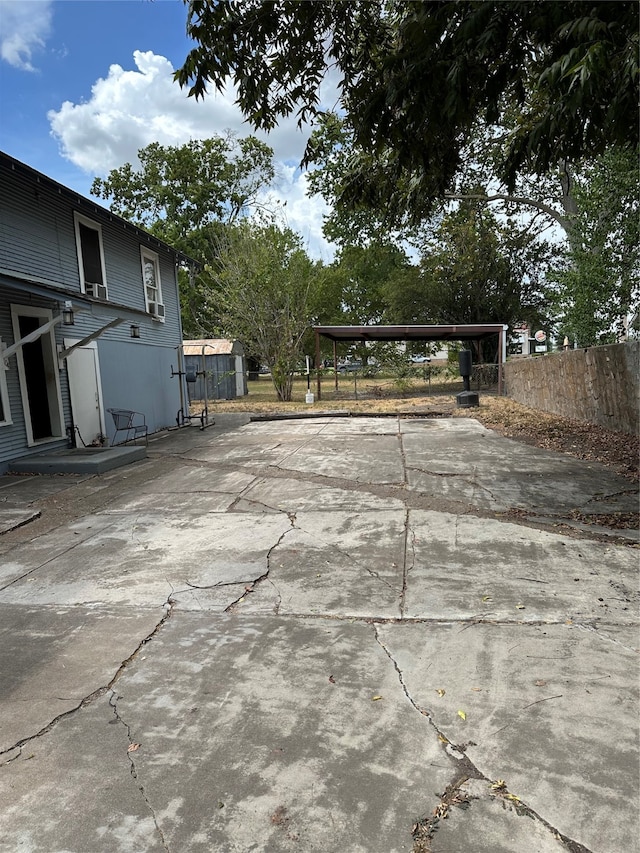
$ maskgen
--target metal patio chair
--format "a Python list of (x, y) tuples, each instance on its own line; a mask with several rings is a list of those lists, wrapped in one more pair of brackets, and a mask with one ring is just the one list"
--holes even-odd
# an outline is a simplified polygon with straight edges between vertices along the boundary
[(121, 443), (125, 443), (131, 440), (135, 441), (142, 436), (145, 440), (145, 444), (148, 444), (148, 428), (144, 414), (139, 412), (123, 409), (110, 408), (107, 410), (112, 416), (115, 427), (112, 444), (116, 445), (116, 437), (119, 432), (127, 432), (126, 438)]

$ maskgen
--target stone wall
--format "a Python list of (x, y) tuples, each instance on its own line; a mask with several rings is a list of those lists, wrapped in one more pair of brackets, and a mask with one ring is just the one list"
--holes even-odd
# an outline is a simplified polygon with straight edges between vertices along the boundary
[(620, 344), (587, 348), (549, 354), (543, 356), (513, 357), (506, 362), (504, 371), (506, 394), (514, 400), (530, 407), (602, 426), (613, 430), (637, 434), (639, 427), (640, 341), (631, 341)]

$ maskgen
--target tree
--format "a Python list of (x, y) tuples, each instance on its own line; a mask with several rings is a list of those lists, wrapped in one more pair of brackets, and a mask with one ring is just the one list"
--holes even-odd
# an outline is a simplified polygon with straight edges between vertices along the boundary
[(408, 208), (419, 221), (452, 185), (475, 125), (494, 126), (507, 108), (516, 116), (499, 170), (510, 189), (521, 169), (542, 174), (557, 164), (604, 151), (613, 143), (637, 148), (638, 4), (633, 2), (529, 2), (461, 0), (454, 2), (390, 0), (341, 2), (279, 0), (241, 3), (189, 0), (187, 32), (196, 42), (175, 78), (195, 97), (204, 97), (209, 83), (220, 89), (231, 79), (238, 89), (238, 105), (253, 126), (268, 129), (296, 110), (300, 123), (319, 114), (319, 87), (330, 67), (339, 73), (340, 106), (353, 133), (354, 154), (339, 196), (346, 205), (385, 208), (395, 218)]
[(640, 182), (636, 158), (625, 150), (613, 148), (604, 155), (574, 171), (572, 194), (576, 205), (571, 217), (570, 239), (554, 276), (555, 286), (549, 289), (549, 298), (556, 313), (559, 332), (583, 346), (613, 342), (629, 334), (629, 324), (637, 324), (640, 298)]
[(291, 399), (293, 375), (301, 359), (303, 338), (313, 320), (320, 298), (320, 277), (318, 267), (308, 257), (301, 247), (301, 238), (289, 229), (280, 229), (275, 224), (258, 225), (245, 221), (225, 232), (215, 246), (215, 261), (205, 269), (205, 274), (220, 317), (223, 335), (241, 339), (247, 350), (270, 368), (272, 379), (279, 400), (286, 401)]
[[(95, 178), (91, 188), (92, 195), (110, 200), (110, 210), (140, 226), (202, 264), (210, 260), (211, 247), (219, 241), (226, 226), (237, 221), (255, 204), (261, 191), (269, 186), (274, 177), (273, 150), (253, 137), (239, 139), (232, 134), (202, 140), (194, 140), (181, 146), (163, 146), (155, 142), (138, 151), (139, 169), (128, 163), (111, 171), (105, 179)], [(186, 336), (200, 337), (211, 334), (217, 319), (210, 294), (196, 270), (182, 271), (180, 286), (183, 327)]]
[(164, 146), (154, 142), (138, 151), (139, 169), (127, 164), (110, 172), (106, 179), (96, 178), (91, 187), (92, 194), (111, 201), (111, 208), (115, 213), (152, 231), (157, 236), (174, 244), (183, 240), (192, 232), (214, 222), (234, 222), (255, 202), (260, 191), (268, 187), (274, 177), (273, 150), (253, 137), (239, 139), (231, 133), (202, 140), (193, 140), (181, 146)]
[[(527, 229), (518, 229), (513, 222), (500, 223), (482, 201), (469, 201), (460, 202), (459, 207), (445, 216), (425, 243), (422, 252), (420, 279), (411, 286), (394, 287), (389, 290), (390, 311), (395, 323), (465, 324), (504, 323), (512, 327), (520, 321), (539, 322), (545, 308), (543, 290), (548, 247)], [(485, 348), (477, 356), (487, 361), (495, 356)]]
[[(343, 246), (334, 262), (326, 270), (334, 293), (337, 289), (338, 299), (334, 301), (335, 314), (328, 322), (338, 325), (362, 325), (379, 324), (385, 322), (388, 308), (387, 290), (392, 286), (400, 288), (418, 272), (417, 268), (412, 266), (405, 252), (393, 244), (380, 241), (363, 246)], [(366, 364), (369, 356), (375, 353), (379, 346), (362, 343), (355, 347), (356, 356)]]

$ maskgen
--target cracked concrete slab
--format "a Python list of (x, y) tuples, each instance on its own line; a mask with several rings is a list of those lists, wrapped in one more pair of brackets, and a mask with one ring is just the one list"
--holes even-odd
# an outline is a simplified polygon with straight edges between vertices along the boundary
[[(210, 493), (219, 493), (235, 495), (253, 482), (254, 476), (237, 471), (221, 472), (209, 466), (197, 466), (193, 464), (184, 464), (176, 471), (172, 471), (154, 478), (150, 485), (150, 492), (157, 496), (164, 494), (189, 496), (193, 504), (197, 504), (201, 496)], [(126, 504), (120, 509), (126, 509), (130, 504)]]
[(233, 510), (237, 512), (255, 511), (291, 513), (338, 510), (356, 512), (375, 510), (382, 511), (390, 509), (402, 510), (405, 506), (401, 498), (383, 497), (361, 491), (323, 485), (316, 481), (312, 482), (294, 479), (262, 477), (256, 480), (254, 485), (250, 486), (233, 506)]
[(243, 414), (205, 430), (185, 429), (151, 440), (146, 462), (36, 496), (27, 508), (41, 511), (41, 518), (2, 536), (0, 578), (0, 727), (4, 728), (0, 761), (0, 851), (40, 853), (183, 853), (314, 850), (324, 853), (387, 853), (398, 851), (639, 853), (638, 800), (638, 550), (626, 542), (599, 542), (595, 529), (558, 533), (555, 519), (582, 507), (618, 507), (634, 497), (627, 482), (591, 465), (503, 440), (471, 419), (331, 418), (249, 423)]
[(111, 520), (105, 516), (87, 516), (78, 521), (50, 531), (46, 536), (36, 537), (25, 543), (18, 552), (9, 552), (0, 563), (0, 591), (23, 577), (27, 577), (56, 559), (62, 557), (70, 551), (111, 525)]
[[(426, 709), (440, 732), (453, 744), (465, 744), (464, 754), (488, 780), (505, 780), (508, 791), (564, 835), (598, 853), (612, 853), (637, 849), (640, 826), (638, 812), (637, 724), (629, 725), (638, 703), (638, 681), (628, 677), (630, 671), (637, 671), (637, 652), (575, 625), (460, 625), (452, 622), (424, 632), (420, 625), (382, 625), (378, 630), (401, 672), (408, 693), (419, 707)], [(455, 850), (465, 848), (450, 826), (445, 837)], [(490, 852), (497, 848), (478, 839), (474, 850)], [(600, 804), (596, 815), (592, 810), (593, 802)]]
[[(261, 441), (259, 434), (237, 437), (226, 437), (217, 445), (206, 451), (198, 451), (197, 458), (226, 465), (249, 465), (256, 467), (272, 466), (280, 469), (331, 477), (341, 477), (353, 480), (380, 483), (404, 483), (404, 477), (397, 426), (395, 430), (380, 434), (346, 432), (342, 435), (316, 431), (304, 437), (299, 429), (292, 438), (282, 433), (276, 436), (267, 434)], [(372, 458), (376, 460), (375, 468), (370, 467)]]
[[(219, 583), (248, 582), (266, 572), (267, 552), (291, 526), (287, 518), (262, 514), (247, 518), (225, 513), (183, 519), (175, 516), (139, 513), (129, 518), (116, 514), (105, 516), (110, 523), (104, 527), (98, 518), (89, 520), (98, 528), (91, 536), (73, 541), (73, 547), (46, 563), (46, 573), (33, 573), (16, 581), (0, 592), (0, 602), (52, 604), (69, 604), (99, 602), (126, 605), (134, 603), (149, 607), (162, 602), (174, 591), (182, 588), (212, 586)], [(248, 524), (251, 528), (251, 542), (245, 545), (241, 537)], [(14, 572), (27, 572), (26, 562), (14, 564)]]
[(382, 618), (398, 618), (401, 614), (404, 578), (405, 512), (363, 512), (359, 514), (335, 511), (297, 514), (291, 529), (271, 552), (268, 580), (238, 606), (238, 612), (268, 611), (283, 614), (324, 614), (340, 616), (367, 616), (373, 613)]
[(342, 850), (390, 853), (411, 848), (411, 821), (425, 806), (431, 790), (446, 785), (456, 763), (444, 754), (426, 719), (416, 715), (400, 689), (395, 676), (369, 625), (325, 620), (310, 622), (260, 618), (210, 617), (191, 614), (174, 617), (148, 653), (144, 665), (133, 666), (117, 685), (117, 712), (130, 728), (131, 738), (142, 745), (133, 758), (138, 779), (158, 813), (175, 803), (175, 821), (162, 824), (168, 849), (244, 851), (254, 849)]
[(132, 775), (128, 751), (129, 742), (125, 727), (116, 718), (107, 696), (103, 696), (95, 703), (60, 721), (52, 732), (29, 743), (10, 764), (0, 765), (0, 801), (3, 805), (0, 821), (0, 852), (7, 853), (23, 850), (32, 853), (51, 853), (55, 851), (75, 851), (85, 853), (168, 853), (153, 813), (140, 790), (140, 785)]
[[(494, 434), (483, 427), (470, 428), (466, 419), (445, 419), (429, 422), (435, 426), (427, 433), (403, 424), (403, 442), (410, 488), (462, 501), (479, 508), (503, 511), (512, 507), (534, 509), (545, 514), (586, 507), (593, 501), (606, 499), (607, 495), (619, 495), (614, 506), (620, 511), (635, 511), (638, 505), (637, 490), (630, 489), (625, 496), (619, 494), (627, 484), (599, 463), (587, 463), (556, 453), (526, 446)], [(452, 444), (456, 452), (448, 450)]]
[(430, 853), (451, 853), (455, 851), (474, 851), (478, 853), (507, 853), (529, 850), (539, 853), (566, 853), (567, 849), (565, 843), (539, 821), (531, 818), (526, 809), (517, 803), (493, 792), (489, 783), (472, 780), (463, 784), (462, 791), (470, 797), (460, 805), (454, 805), (448, 811), (447, 818), (439, 820), (430, 841)]
[(497, 621), (585, 621), (591, 624), (614, 621), (618, 624), (637, 624), (640, 600), (633, 578), (638, 566), (638, 552), (618, 545), (574, 540), (564, 536), (491, 519), (478, 523), (478, 518), (433, 512), (411, 511), (409, 515), (408, 565), (405, 615), (412, 618), (461, 619), (473, 617)]
[[(398, 434), (378, 435), (365, 434), (358, 436), (350, 436), (322, 435), (307, 444), (296, 453), (286, 458), (281, 465), (284, 469), (328, 477), (339, 477), (357, 482), (363, 482), (387, 484), (403, 484), (405, 477)], [(371, 460), (375, 460), (375, 465), (372, 470)]]
[(139, 607), (114, 609), (106, 607), (36, 607), (2, 603), (0, 609), (0, 763), (4, 751), (41, 731), (58, 717), (79, 707), (85, 698), (109, 684), (122, 664), (155, 629), (166, 613), (162, 607), (143, 609)]
[(12, 506), (4, 502), (2, 506), (0, 514), (0, 534), (10, 531), (31, 521), (40, 515), (39, 510), (29, 510), (19, 506)]

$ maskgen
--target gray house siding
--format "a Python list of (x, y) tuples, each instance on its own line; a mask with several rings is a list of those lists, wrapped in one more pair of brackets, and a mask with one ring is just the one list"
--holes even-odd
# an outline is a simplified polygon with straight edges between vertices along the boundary
[[(105, 410), (109, 408), (131, 409), (144, 413), (151, 431), (175, 425), (180, 403), (178, 377), (171, 378), (171, 368), (177, 369), (176, 349), (169, 347), (138, 347), (138, 341), (121, 342), (114, 340), (108, 340), (100, 343), (99, 348)], [(113, 419), (109, 416), (107, 420), (107, 436), (113, 438), (114, 428)]]
[[(31, 417), (26, 423), (24, 411), (25, 374), (18, 375), (19, 352), (1, 360), (7, 392), (11, 423), (0, 423), (0, 474), (18, 457), (66, 446), (70, 436), (85, 441), (75, 424), (72, 399), (91, 408), (90, 398), (100, 399), (101, 434), (113, 438), (113, 422), (107, 408), (130, 408), (144, 413), (150, 433), (174, 425), (180, 405), (180, 379), (171, 377), (172, 367), (178, 368), (177, 350), (182, 340), (177, 279), (177, 252), (91, 201), (61, 186), (0, 152), (0, 345), (6, 349), (16, 342), (10, 306), (21, 306), (17, 312), (29, 314), (45, 308), (51, 318), (59, 317), (65, 300), (73, 301), (74, 323), (71, 327), (59, 323), (41, 340), (48, 354), (54, 341), (57, 351), (101, 330), (116, 318), (120, 323), (104, 331), (76, 353), (75, 363), (91, 348), (98, 378), (98, 391), (79, 394), (77, 375), (75, 381), (67, 368), (75, 354), (55, 364), (59, 386), (59, 412), (54, 419), (61, 434), (36, 439)], [(98, 225), (102, 239), (107, 299), (95, 298), (82, 292), (74, 212)], [(157, 258), (165, 317), (163, 323), (147, 312), (140, 247)], [(30, 410), (40, 407), (31, 389)], [(139, 326), (139, 338), (132, 338), (132, 325)], [(20, 321), (43, 324), (43, 316), (36, 321)]]

